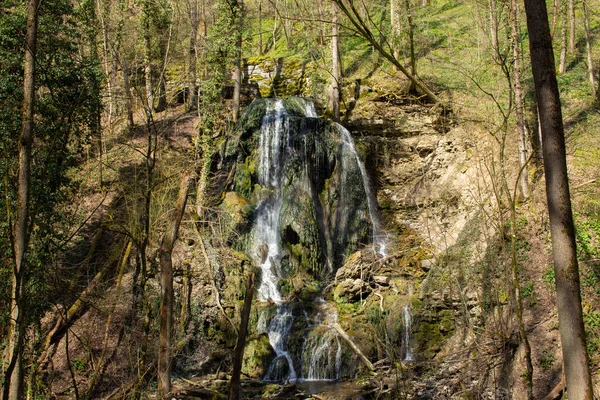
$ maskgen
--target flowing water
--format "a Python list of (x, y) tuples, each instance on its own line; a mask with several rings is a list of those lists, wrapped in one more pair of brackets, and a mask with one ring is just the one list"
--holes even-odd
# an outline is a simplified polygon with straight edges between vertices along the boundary
[(366, 194), (368, 209), (373, 231), (373, 242), (374, 250), (383, 257), (387, 257), (386, 248), (388, 239), (383, 227), (380, 217), (377, 211), (375, 194), (374, 196), (364, 164), (357, 153), (351, 136), (348, 130), (338, 124), (338, 130), (343, 139), (345, 145), (349, 147), (351, 152), (355, 155), (358, 166), (364, 183), (364, 187)]
[[(252, 231), (252, 256), (260, 267), (261, 275), (257, 296), (260, 301), (273, 303), (275, 308), (269, 323), (263, 313), (259, 323), (266, 332), (276, 356), (263, 377), (265, 381), (290, 382), (303, 381), (336, 380), (343, 376), (344, 360), (344, 345), (332, 325), (338, 321), (335, 305), (330, 305), (318, 296), (311, 304), (301, 306), (297, 303), (286, 301), (279, 286), (286, 272), (282, 267), (282, 232), (285, 204), (282, 198), (283, 184), (287, 163), (298, 153), (298, 141), (303, 143), (304, 160), (312, 160), (318, 165), (302, 167), (305, 175), (309, 176), (327, 167), (317, 163), (325, 163), (318, 154), (319, 145), (312, 143), (310, 151), (306, 135), (301, 139), (290, 135), (290, 120), (292, 111), (287, 111), (283, 100), (268, 100), (260, 131), (259, 147), (260, 152), (257, 169), (257, 178), (264, 194), (262, 202), (257, 206)], [(349, 163), (355, 163), (353, 171), (359, 171), (363, 194), (362, 199), (366, 198), (368, 218), (371, 225), (374, 250), (382, 256), (386, 255), (387, 238), (377, 211), (376, 199), (370, 187), (365, 167), (358, 155), (349, 132), (340, 125), (335, 124), (334, 129), (337, 133), (342, 155), (338, 156), (343, 178), (339, 186), (356, 179), (357, 173), (347, 172)], [(294, 99), (294, 115), (301, 113), (304, 118), (313, 120), (313, 124), (318, 123), (314, 103), (304, 99)], [(323, 262), (331, 274), (333, 266), (331, 246), (324, 243), (331, 239), (324, 234), (325, 222), (318, 220), (324, 256)], [(302, 326), (305, 331), (301, 336), (301, 348), (293, 350), (290, 335), (295, 326)], [(347, 212), (342, 210), (334, 225), (335, 229), (348, 219)], [(316, 206), (317, 219), (323, 219), (324, 211)], [(406, 308), (405, 326), (410, 323), (410, 310)], [(413, 357), (411, 349), (405, 351), (407, 359)], [(340, 204), (352, 204), (350, 200), (342, 198)], [(319, 196), (312, 194), (313, 202), (319, 202)], [(353, 232), (336, 233), (350, 236)], [(352, 211), (360, 217), (360, 211)], [(305, 221), (293, 221), (300, 224)]]
[(412, 284), (409, 288), (408, 295), (409, 296), (406, 303), (403, 307), (403, 322), (404, 324), (403, 328), (404, 330), (403, 334), (402, 349), (402, 354), (404, 354), (404, 357), (403, 361), (413, 361), (414, 357), (412, 345), (412, 316), (410, 306), (410, 299), (413, 294), (413, 289)]

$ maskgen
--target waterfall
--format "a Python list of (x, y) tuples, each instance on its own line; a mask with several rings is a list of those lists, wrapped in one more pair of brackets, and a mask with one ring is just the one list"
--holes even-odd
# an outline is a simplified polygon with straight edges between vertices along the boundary
[(341, 341), (337, 332), (333, 327), (333, 324), (338, 322), (337, 313), (334, 306), (328, 305), (323, 298), (319, 297), (314, 302), (316, 310), (314, 317), (310, 321), (312, 328), (304, 344), (302, 354), (304, 379), (309, 381), (314, 380), (336, 380), (340, 378), (342, 373), (342, 348)]
[(373, 231), (373, 242), (374, 250), (383, 257), (387, 256), (386, 250), (387, 244), (387, 236), (383, 228), (383, 225), (377, 211), (376, 202), (376, 198), (372, 191), (368, 176), (364, 164), (358, 155), (352, 138), (348, 130), (337, 123), (338, 130), (343, 139), (345, 145), (347, 145), (355, 157), (362, 177), (366, 194), (368, 209)]
[[(343, 343), (333, 325), (337, 320), (336, 308), (318, 297), (309, 306), (311, 315), (296, 302), (287, 301), (280, 288), (282, 279), (287, 279), (288, 270), (282, 267), (283, 262), (289, 263), (290, 247), (302, 240), (292, 226), (306, 224), (310, 221), (298, 220), (295, 214), (289, 214), (289, 208), (303, 206), (300, 200), (288, 197), (307, 192), (314, 210), (313, 217), (318, 226), (316, 243), (321, 245), (323, 254), (313, 258), (325, 264), (327, 271), (334, 272), (327, 248), (359, 242), (354, 232), (339, 231), (338, 226), (350, 226), (349, 218), (353, 227), (360, 226), (365, 236), (370, 222), (373, 238), (373, 246), (379, 254), (384, 255), (387, 239), (377, 212), (376, 199), (370, 187), (365, 168), (358, 155), (349, 132), (339, 125), (318, 120), (314, 104), (306, 99), (296, 98), (292, 100), (263, 100), (266, 105), (257, 143), (259, 156), (256, 168), (256, 179), (260, 188), (251, 234), (250, 252), (261, 273), (257, 293), (258, 300), (273, 303), (274, 308), (265, 308), (259, 319), (260, 329), (266, 333), (275, 356), (263, 377), (264, 381), (293, 382), (300, 380), (335, 380), (342, 377), (345, 364)], [(331, 231), (325, 233), (324, 215), (332, 216), (331, 210), (324, 213), (319, 192), (327, 184), (317, 182), (315, 175), (335, 172), (341, 176), (341, 181), (334, 184), (332, 198), (339, 199), (340, 209), (327, 224)], [(325, 126), (332, 126), (330, 136), (324, 138), (315, 130)], [(335, 244), (323, 244), (337, 234)], [(349, 237), (354, 234), (353, 242), (339, 238), (345, 235)], [(347, 207), (352, 207), (354, 217), (348, 216)], [(290, 342), (290, 334), (298, 335), (294, 343)], [(352, 194), (351, 199), (345, 199), (345, 190)], [(294, 171), (302, 171), (303, 176), (289, 174)], [(294, 314), (301, 316), (303, 311), (305, 319), (296, 319)], [(292, 121), (297, 130), (290, 134)], [(307, 166), (308, 159), (318, 165)], [(355, 185), (348, 189), (343, 189), (344, 185)], [(304, 331), (293, 332), (295, 326)], [(285, 239), (284, 232), (292, 232)], [(272, 317), (264, 317), (269, 312)]]
[(287, 350), (287, 338), (292, 327), (293, 321), (292, 308), (290, 303), (280, 303), (277, 308), (277, 315), (271, 321), (268, 328), (268, 335), (269, 341), (276, 354), (276, 358), (271, 364), (267, 373), (263, 379), (267, 381), (288, 381), (293, 383), (297, 380), (297, 376), (292, 359)]
[(258, 298), (262, 301), (272, 300), (276, 302), (281, 301), (281, 296), (277, 288), (278, 276), (276, 264), (280, 254), (279, 226), (281, 205), (280, 186), (282, 171), (282, 151), (285, 147), (282, 142), (287, 140), (286, 134), (287, 130), (287, 122), (285, 109), (281, 100), (277, 100), (273, 103), (268, 103), (268, 107), (262, 123), (260, 138), (260, 155), (258, 177), (260, 183), (265, 186), (274, 190), (274, 195), (266, 200), (260, 207), (256, 217), (255, 230), (257, 232), (255, 245), (256, 253), (262, 274), (261, 284), (258, 289)]
[(402, 354), (404, 354), (403, 361), (413, 361), (414, 357), (412, 345), (412, 316), (410, 306), (410, 298), (413, 294), (413, 289), (412, 284), (409, 288), (408, 295), (409, 296), (406, 303), (403, 307), (403, 322), (404, 328), (402, 346)]

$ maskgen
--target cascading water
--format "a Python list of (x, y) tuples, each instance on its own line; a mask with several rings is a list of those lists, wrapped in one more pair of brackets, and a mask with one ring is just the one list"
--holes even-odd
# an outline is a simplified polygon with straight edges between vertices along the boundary
[(348, 130), (338, 124), (337, 127), (343, 139), (344, 143), (349, 147), (351, 152), (355, 155), (356, 159), (364, 184), (364, 188), (366, 193), (368, 209), (373, 231), (373, 240), (374, 250), (383, 257), (386, 257), (387, 236), (383, 229), (383, 225), (378, 213), (377, 213), (376, 200), (371, 188), (368, 176), (364, 165), (357, 153), (351, 136)]
[[(256, 144), (259, 152), (255, 170), (259, 201), (254, 212), (254, 221), (251, 233), (250, 251), (261, 273), (257, 296), (260, 301), (272, 303), (274, 308), (266, 308), (260, 322), (267, 335), (275, 356), (262, 379), (267, 381), (336, 380), (343, 376), (345, 364), (353, 364), (342, 359), (350, 356), (333, 326), (337, 321), (336, 310), (321, 298), (303, 304), (285, 300), (287, 295), (282, 286), (285, 280), (289, 292), (290, 274), (302, 265), (316, 275), (334, 272), (334, 267), (340, 266), (345, 256), (362, 244), (370, 227), (374, 249), (384, 257), (387, 239), (377, 212), (376, 199), (369, 185), (365, 168), (358, 155), (350, 134), (340, 125), (318, 119), (312, 101), (297, 98), (285, 100), (261, 100), (264, 108), (259, 138)], [(301, 318), (303, 312), (307, 320)]]
[(402, 345), (402, 352), (404, 355), (403, 361), (413, 361), (414, 357), (412, 345), (412, 318), (410, 306), (410, 298), (413, 294), (412, 284), (409, 288), (408, 294), (409, 298), (407, 300), (406, 304), (403, 305), (403, 327), (404, 331)]

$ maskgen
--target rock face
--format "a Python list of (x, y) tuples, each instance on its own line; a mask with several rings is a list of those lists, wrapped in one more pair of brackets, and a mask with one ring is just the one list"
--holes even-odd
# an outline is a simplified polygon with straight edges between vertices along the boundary
[[(272, 305), (264, 307), (255, 329), (255, 335), (266, 334), (274, 353), (252, 358), (262, 366), (246, 365), (247, 371), (263, 372), (263, 380), (280, 381), (303, 379), (335, 379), (353, 374), (353, 355), (342, 344), (331, 324), (337, 322), (337, 313), (332, 311), (322, 297), (328, 281), (351, 253), (376, 241), (385, 248), (379, 220), (375, 215), (377, 207), (369, 187), (365, 169), (360, 160), (349, 132), (338, 124), (317, 118), (313, 103), (304, 99), (291, 97), (287, 99), (257, 99), (242, 117), (239, 137), (227, 146), (225, 157), (226, 168), (233, 171), (231, 192), (225, 194), (222, 205), (228, 207), (237, 228), (229, 231), (242, 234), (231, 238), (236, 246), (247, 253), (260, 272), (256, 283), (258, 300)], [(355, 299), (357, 289), (351, 285), (340, 296)], [(258, 336), (250, 342), (256, 347), (261, 343)], [(245, 225), (236, 217), (243, 215), (246, 209)], [(359, 280), (357, 285), (366, 289), (367, 283)], [(266, 368), (263, 363), (270, 358), (270, 364)]]

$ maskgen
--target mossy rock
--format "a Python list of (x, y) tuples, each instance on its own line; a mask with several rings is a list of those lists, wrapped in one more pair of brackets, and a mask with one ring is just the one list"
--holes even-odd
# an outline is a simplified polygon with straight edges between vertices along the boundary
[(223, 216), (222, 230), (224, 239), (229, 240), (233, 233), (237, 231), (239, 226), (246, 223), (251, 210), (250, 205), (247, 200), (247, 199), (235, 192), (226, 192), (220, 207), (224, 211)]
[(269, 365), (276, 355), (272, 348), (266, 335), (259, 335), (252, 337), (250, 337), (246, 344), (244, 351), (244, 355), (242, 369), (243, 373), (252, 378), (259, 379), (264, 376)]

